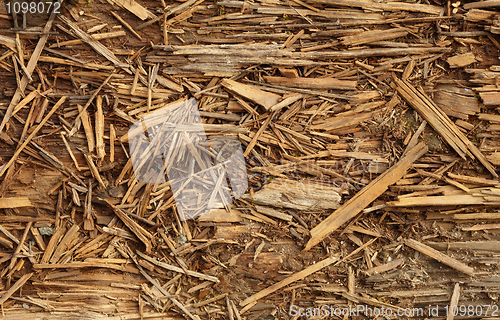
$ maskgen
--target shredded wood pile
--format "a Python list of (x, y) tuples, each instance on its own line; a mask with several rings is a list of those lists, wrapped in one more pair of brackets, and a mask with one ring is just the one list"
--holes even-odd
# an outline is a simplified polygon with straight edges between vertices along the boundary
[[(317, 312), (364, 306), (358, 317), (373, 318), (367, 308), (423, 310), (419, 317), (499, 317), (500, 183), (498, 179), (500, 126), (499, 54), (500, 4), (497, 0), (465, 3), (435, 0), (416, 3), (351, 0), (164, 1), (118, 0), (63, 3), (61, 14), (11, 15), (0, 0), (0, 303), (5, 319), (277, 319), (322, 318)], [(227, 164), (239, 158), (243, 173), (231, 171)], [(186, 107), (195, 100), (198, 111)]]

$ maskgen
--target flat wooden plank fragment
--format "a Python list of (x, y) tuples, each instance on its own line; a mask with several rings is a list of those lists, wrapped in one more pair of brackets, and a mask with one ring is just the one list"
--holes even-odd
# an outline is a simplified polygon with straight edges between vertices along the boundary
[(451, 312), (448, 313), (446, 320), (453, 320), (454, 318), (454, 314), (456, 314), (452, 311), (451, 310), (456, 310), (459, 301), (460, 295), (460, 287), (459, 283), (456, 283), (454, 287), (453, 293), (450, 301), (449, 308), (449, 309)]
[(467, 231), (476, 231), (487, 230), (496, 229), (500, 229), (500, 224), (498, 223), (495, 223), (491, 224), (480, 224), (469, 227), (462, 227), (462, 230)]
[(466, 250), (478, 250), (485, 251), (500, 252), (500, 241), (496, 241), (492, 240), (493, 241), (477, 241), (455, 242), (433, 242), (427, 243), (429, 246), (437, 250), (444, 251), (455, 250), (453, 251)]
[(242, 84), (233, 80), (228, 79), (224, 79), (221, 83), (225, 88), (242, 96), (262, 106), (268, 110), (279, 102), (281, 98), (279, 95), (261, 90), (245, 84)]
[(500, 153), (493, 153), (491, 154), (486, 156), (488, 160), (489, 161), (494, 165), (499, 166), (500, 166)]
[(402, 198), (397, 201), (391, 201), (386, 203), (390, 206), (398, 207), (433, 206), (444, 206), (467, 205), (487, 205), (491, 206), (500, 205), (500, 197), (498, 201), (488, 201), (481, 197), (476, 196), (472, 195), (468, 195), (464, 194), (459, 196), (455, 195), (439, 196), (434, 196), (412, 197)]
[[(500, 115), (497, 114), (481, 113), (478, 115), (478, 119), (481, 120), (498, 123), (499, 121), (500, 123)], [(493, 105), (495, 105), (494, 103)]]
[(494, 7), (500, 7), (500, 1), (498, 0), (485, 0), (487, 1), (473, 2), (464, 4), (464, 9), (468, 10), (469, 9), (478, 9)]
[(468, 52), (468, 53), (456, 55), (447, 59), (448, 65), (449, 63), (450, 68), (458, 68), (467, 66), (473, 63), (477, 62), (473, 53), (472, 52)]
[(241, 235), (257, 231), (258, 227), (254, 225), (253, 226), (243, 225), (232, 225), (228, 226), (220, 225), (222, 226), (217, 226), (216, 231), (214, 237), (216, 239), (232, 240), (241, 237)]
[(474, 275), (474, 268), (471, 267), (432, 248), (417, 241), (412, 239), (406, 239), (404, 243), (409, 247), (410, 247), (452, 268), (471, 276)]
[(373, 201), (386, 191), (388, 187), (403, 177), (403, 176), (415, 161), (427, 152), (428, 148), (425, 143), (421, 142), (409, 151), (405, 157), (401, 159), (393, 166), (375, 179), (342, 206), (334, 212), (327, 218), (311, 230), (311, 237), (303, 251), (308, 251), (331, 233), (337, 229), (346, 222), (353, 218)]
[(25, 197), (15, 197), (11, 198), (0, 198), (0, 209), (11, 208), (26, 207), (30, 207), (33, 205), (32, 204), (29, 198)]
[(396, 259), (386, 264), (371, 268), (365, 271), (368, 275), (377, 274), (378, 274), (389, 271), (396, 268), (401, 265), (404, 261), (403, 259), (399, 258), (400, 259)]
[(139, 274), (139, 270), (132, 265), (128, 264), (121, 265), (114, 263), (110, 263), (105, 260), (109, 259), (95, 259), (101, 262), (94, 261), (86, 262), (76, 262), (62, 263), (52, 264), (36, 263), (32, 265), (34, 269), (67, 269), (96, 268), (103, 268), (115, 270), (137, 274)]
[(431, 14), (438, 15), (442, 12), (443, 8), (436, 6), (429, 5), (425, 4), (407, 3), (401, 2), (381, 2), (358, 0), (310, 0), (309, 3), (315, 3), (333, 5), (337, 5), (351, 7), (355, 7), (377, 9), (388, 11), (404, 11), (419, 12)]
[(302, 94), (295, 94), (291, 96), (282, 100), (282, 101), (270, 108), (271, 111), (278, 111), (285, 107), (286, 107), (299, 100), (304, 98), (304, 95)]
[(276, 218), (287, 221), (292, 221), (293, 217), (292, 216), (281, 212), (275, 209), (267, 207), (256, 205), (258, 206), (255, 206), (257, 211), (268, 216)]
[(299, 77), (295, 78), (285, 77), (267, 76), (262, 77), (269, 83), (278, 85), (283, 86), (287, 86), (295, 88), (316, 89), (327, 89), (350, 90), (356, 90), (357, 85), (357, 81), (345, 80), (340, 80), (333, 78), (301, 78)]
[(301, 271), (296, 273), (289, 277), (253, 295), (241, 302), (240, 301), (240, 306), (245, 306), (262, 298), (290, 284), (298, 280), (300, 280), (328, 266), (336, 262), (339, 258), (335, 257), (330, 257), (323, 260), (306, 268)]
[(500, 182), (497, 180), (492, 180), (479, 177), (475, 177), (463, 175), (456, 174), (449, 172), (448, 175), (451, 178), (460, 182), (482, 185), (495, 186), (499, 186)]
[(453, 219), (458, 220), (487, 220), (494, 219), (492, 220), (500, 219), (500, 212), (480, 212), (476, 213), (458, 213), (453, 215)]
[(0, 45), (3, 45), (13, 50), (13, 51), (17, 51), (16, 46), (15, 38), (7, 37), (9, 36), (0, 35)]
[(481, 111), (479, 101), (475, 96), (467, 96), (460, 93), (454, 92), (449, 92), (452, 90), (446, 90), (449, 89), (445, 87), (441, 88), (440, 86), (438, 93), (437, 91), (434, 95), (434, 100), (439, 107), (449, 116), (452, 116), (463, 120), (467, 120), (469, 115), (475, 115)]
[(358, 46), (364, 44), (393, 39), (406, 36), (408, 33), (408, 29), (404, 28), (392, 28), (394, 29), (380, 30), (371, 30), (360, 33), (359, 34), (346, 36), (341, 38), (341, 44), (348, 46)]
[(96, 99), (96, 104), (97, 110), (95, 114), (95, 123), (96, 145), (96, 152), (99, 159), (102, 160), (104, 157), (106, 153), (105, 154), (104, 133), (104, 116), (102, 106), (102, 96), (98, 95)]
[[(488, 106), (491, 105), (500, 105), (500, 92), (480, 92), (479, 95), (481, 98), (484, 104)], [(485, 116), (489, 116), (498, 117), (498, 115), (489, 114), (485, 114)], [(494, 122), (500, 122), (500, 120), (498, 120)]]
[(166, 88), (179, 92), (183, 92), (183, 86), (176, 83), (160, 75), (157, 75), (156, 80), (158, 83)]
[(339, 207), (339, 203), (341, 199), (341, 189), (332, 187), (333, 186), (310, 181), (297, 181), (286, 179), (276, 178), (254, 194), (254, 198), (252, 200), (249, 194), (244, 194), (242, 198), (256, 203), (270, 206), (295, 209), (300, 210), (309, 210), (313, 208), (318, 209), (335, 209)]
[(114, 3), (123, 8), (127, 10), (136, 16), (140, 19), (144, 21), (148, 18), (153, 18), (157, 17), (139, 3), (135, 0), (134, 1), (122, 0), (112, 0)]
[(312, 125), (310, 129), (317, 130), (333, 131), (337, 129), (353, 126), (368, 120), (372, 118), (372, 117), (381, 113), (381, 109), (369, 112), (362, 112), (354, 114), (347, 116), (335, 116), (328, 119), (323, 123), (319, 124)]
[(235, 209), (233, 209), (229, 212), (228, 212), (224, 209), (216, 209), (200, 216), (197, 221), (202, 222), (241, 222), (242, 220), (241, 216), (241, 212)]

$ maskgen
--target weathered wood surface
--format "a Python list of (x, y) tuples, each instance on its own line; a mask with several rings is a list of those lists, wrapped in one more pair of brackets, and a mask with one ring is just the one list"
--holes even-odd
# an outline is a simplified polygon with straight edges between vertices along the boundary
[[(291, 305), (313, 308), (322, 305), (404, 308), (437, 305), (442, 316), (444, 307), (494, 304), (499, 285), (498, 258), (500, 190), (496, 170), (499, 165), (500, 108), (498, 55), (500, 23), (497, 0), (467, 3), (342, 0), (217, 1), (190, 0), (181, 2), (111, 0), (89, 5), (84, 1), (67, 2), (61, 14), (39, 22), (28, 20), (24, 30), (22, 14), (15, 17), (0, 12), (0, 270), (0, 298), (5, 319), (109, 319), (187, 318), (240, 319), (291, 318)], [(175, 119), (167, 117), (193, 96), (199, 112), (181, 113)], [(197, 209), (210, 206), (209, 212), (195, 219), (183, 220), (185, 207)], [(161, 180), (155, 184), (139, 175), (135, 157), (147, 173), (151, 168)], [(179, 189), (176, 184), (184, 174), (189, 177)], [(158, 155), (158, 162), (149, 162), (151, 154)], [(145, 148), (132, 147), (139, 139)], [(200, 115), (200, 124), (189, 123)]]

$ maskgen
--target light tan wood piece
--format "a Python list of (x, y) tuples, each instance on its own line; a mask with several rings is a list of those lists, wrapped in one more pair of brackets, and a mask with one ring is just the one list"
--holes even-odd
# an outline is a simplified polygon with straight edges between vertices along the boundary
[(341, 189), (332, 186), (311, 181), (303, 181), (301, 182), (287, 179), (277, 178), (268, 183), (260, 190), (255, 193), (253, 200), (248, 194), (244, 194), (242, 198), (256, 203), (270, 206), (302, 210), (319, 209), (335, 209), (339, 207), (339, 203), (341, 199)]
[(428, 151), (426, 144), (421, 142), (409, 151), (405, 157), (401, 159), (397, 163), (374, 180), (360, 191), (353, 197), (314, 228), (311, 231), (311, 237), (303, 251), (308, 251), (331, 233), (337, 229), (346, 222), (354, 217), (384, 192), (391, 185), (403, 177), (403, 176), (415, 161)]
[(225, 88), (242, 96), (262, 106), (268, 110), (273, 106), (277, 104), (281, 98), (279, 95), (273, 93), (267, 92), (261, 90), (248, 85), (237, 82), (233, 80), (228, 79), (224, 79), (221, 83)]
[(411, 239), (406, 239), (404, 243), (408, 246), (450, 267), (471, 276), (474, 275), (474, 268), (471, 267), (434, 249), (415, 240)]

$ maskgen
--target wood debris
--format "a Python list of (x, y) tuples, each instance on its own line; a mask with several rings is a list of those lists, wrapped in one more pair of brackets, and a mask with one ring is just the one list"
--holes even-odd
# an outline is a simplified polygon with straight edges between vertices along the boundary
[(413, 148), (396, 164), (373, 181), (359, 192), (341, 207), (334, 212), (311, 231), (311, 238), (303, 250), (309, 250), (332, 232), (354, 217), (370, 203), (383, 193), (390, 186), (401, 178), (415, 161), (428, 151), (427, 146), (422, 142)]
[[(436, 1), (421, 3), (398, 1), (334, 0), (184, 1), (110, 0), (99, 3), (80, 1), (63, 2), (60, 13), (10, 15), (7, 6), (0, 6), (0, 285), (0, 302), (4, 319), (54, 318), (115, 319), (298, 319), (294, 307), (313, 313), (321, 306), (358, 307), (423, 310), (422, 318), (462, 318), (461, 306), (496, 305), (499, 287), (500, 191), (497, 169), (500, 164), (500, 75), (499, 52), (500, 16), (498, 0), (474, 2)], [(474, 309), (476, 318), (495, 318), (490, 311)], [(367, 310), (360, 317), (374, 318)]]
[(243, 198), (258, 203), (270, 206), (297, 209), (301, 210), (316, 209), (334, 209), (339, 207), (340, 196), (341, 190), (333, 188), (329, 186), (318, 183), (305, 184), (290, 180), (278, 178), (272, 181), (254, 194), (253, 199), (248, 195), (244, 195)]
[(473, 53), (469, 52), (464, 54), (456, 55), (447, 59), (447, 61), (450, 66), (450, 68), (455, 68), (464, 67), (476, 62), (477, 62)]
[(476, 157), (494, 177), (498, 177), (498, 175), (495, 171), (495, 169), (488, 161), (478, 148), (469, 141), (463, 134), (450, 120), (439, 107), (437, 107), (433, 101), (421, 91), (418, 91), (410, 84), (402, 80), (395, 78), (394, 87), (402, 96), (406, 100), (421, 114), (424, 118), (453, 148), (463, 159), (465, 156)]
[(474, 269), (456, 260), (445, 255), (440, 252), (418, 242), (417, 240), (410, 239), (405, 240), (405, 244), (410, 247), (443, 263), (457, 270), (470, 275), (474, 275)]

